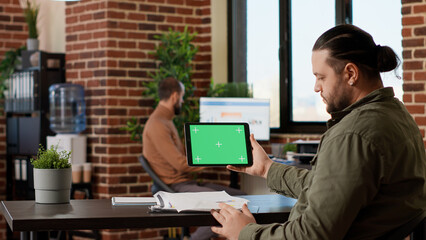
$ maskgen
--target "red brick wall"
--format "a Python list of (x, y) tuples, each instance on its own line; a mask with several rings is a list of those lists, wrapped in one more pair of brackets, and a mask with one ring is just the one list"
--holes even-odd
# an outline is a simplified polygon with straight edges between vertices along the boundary
[[(87, 112), (87, 129), (85, 133), (88, 137), (88, 161), (94, 164), (94, 198), (108, 198), (112, 196), (150, 196), (151, 178), (144, 171), (136, 158), (142, 153), (142, 145), (131, 141), (129, 134), (120, 130), (131, 117), (136, 117), (141, 123), (145, 122), (152, 110), (152, 100), (142, 98), (143, 82), (151, 81), (147, 73), (156, 70), (157, 64), (149, 52), (153, 51), (158, 41), (153, 38), (156, 34), (164, 32), (170, 28), (181, 31), (187, 25), (191, 32), (198, 32), (194, 43), (199, 47), (199, 51), (193, 63), (193, 83), (198, 89), (195, 95), (199, 96), (205, 93), (210, 82), (211, 72), (211, 49), (210, 0), (172, 0), (124, 1), (103, 0), (99, 1), (85, 1), (67, 4), (66, 11), (66, 75), (67, 81), (85, 86)], [(133, 230), (103, 231), (103, 239), (130, 239), (156, 237), (162, 234), (153, 229), (142, 231)], [(214, 178), (216, 182), (228, 183), (227, 172), (216, 174), (211, 171), (202, 175), (208, 178)]]
[(403, 27), (402, 31), (403, 39), (403, 76), (404, 82), (403, 89), (404, 91), (403, 100), (406, 106), (415, 119), (423, 135), (425, 144), (426, 145), (425, 133), (426, 127), (426, 115), (425, 111), (426, 95), (426, 90), (425, 86), (426, 80), (426, 8), (426, 0), (402, 0), (402, 12), (403, 16), (402, 21)]
[[(26, 30), (27, 28), (24, 20), (23, 13), (18, 0), (1, 0), (0, 3), (0, 62), (4, 57), (5, 52), (13, 48), (15, 49), (25, 44), (27, 36)], [(0, 119), (0, 200), (6, 199), (6, 147), (5, 124), (4, 114), (0, 114)], [(1, 216), (0, 227), (0, 239), (6, 239), (6, 230), (7, 226), (3, 216)]]
[(19, 4), (19, 0), (1, 0), (0, 3), (0, 59), (3, 59), (4, 53), (12, 48), (18, 48), (23, 45), (24, 45), (28, 35), (26, 31), (27, 27), (23, 15), (23, 11)]

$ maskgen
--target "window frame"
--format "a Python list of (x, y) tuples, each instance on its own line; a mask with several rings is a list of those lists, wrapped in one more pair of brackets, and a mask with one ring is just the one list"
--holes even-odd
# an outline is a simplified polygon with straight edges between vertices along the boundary
[[(280, 46), (278, 52), (280, 71), (280, 110), (280, 128), (271, 128), (271, 133), (277, 133), (281, 134), (286, 133), (324, 133), (326, 130), (326, 122), (292, 121), (292, 78), (291, 55), (292, 51), (291, 36), (291, 0), (279, 0), (279, 26), (280, 24), (279, 40)], [(242, 82), (247, 81), (247, 73), (246, 69), (247, 65), (247, 9), (246, 0), (228, 0), (228, 82)], [(352, 23), (352, 0), (335, 0), (336, 25), (344, 23)]]

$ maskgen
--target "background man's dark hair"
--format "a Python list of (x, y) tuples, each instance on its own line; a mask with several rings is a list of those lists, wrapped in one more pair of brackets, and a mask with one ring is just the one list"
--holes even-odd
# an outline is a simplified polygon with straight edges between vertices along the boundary
[(183, 89), (182, 90), (181, 84), (179, 81), (172, 77), (167, 77), (159, 82), (158, 91), (158, 93), (160, 100), (165, 100), (169, 99), (172, 94), (172, 93), (176, 92), (181, 93)]
[(329, 50), (330, 56), (327, 62), (333, 68), (336, 73), (341, 73), (345, 65), (350, 62), (358, 66), (361, 72), (370, 78), (376, 78), (380, 77), (380, 72), (385, 72), (393, 70), (399, 65), (399, 59), (393, 50), (387, 46), (376, 45), (371, 35), (363, 30), (355, 26), (346, 24), (332, 28), (321, 35), (317, 40), (313, 47), (313, 51), (318, 50)]

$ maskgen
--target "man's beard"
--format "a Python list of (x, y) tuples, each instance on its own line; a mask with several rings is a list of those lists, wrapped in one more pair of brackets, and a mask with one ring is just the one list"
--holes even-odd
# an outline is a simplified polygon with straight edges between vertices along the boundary
[(351, 104), (349, 100), (349, 99), (344, 96), (344, 98), (339, 100), (336, 104), (327, 104), (327, 106), (326, 111), (331, 114), (331, 113), (338, 112), (346, 108), (347, 107)]
[[(333, 99), (329, 99), (332, 97), (324, 98), (322, 99), (325, 99), (327, 105), (326, 110), (329, 113), (337, 112), (342, 110), (351, 105), (352, 104), (351, 100), (351, 96), (348, 92), (344, 90), (343, 85), (342, 85), (338, 84), (335, 88), (333, 92), (335, 93)], [(340, 82), (343, 84), (343, 79), (340, 79)]]
[(174, 106), (174, 111), (175, 115), (179, 115), (181, 113), (182, 107), (178, 104), (180, 103), (176, 103)]

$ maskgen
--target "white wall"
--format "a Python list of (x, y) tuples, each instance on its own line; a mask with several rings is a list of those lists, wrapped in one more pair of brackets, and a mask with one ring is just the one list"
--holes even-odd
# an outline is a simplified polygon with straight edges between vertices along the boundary
[(39, 22), (40, 26), (44, 26), (43, 28), (39, 27), (40, 31), (39, 37), (40, 43), (40, 49), (49, 52), (56, 52), (65, 53), (65, 2), (63, 1), (41, 0), (37, 0), (40, 4)]
[(214, 83), (227, 83), (227, 74), (228, 70), (227, 65), (228, 61), (227, 56), (227, 0), (211, 0), (212, 36), (212, 76)]
[[(40, 6), (37, 25), (39, 36), (38, 38), (40, 43), (39, 48), (41, 51), (60, 53), (65, 53), (65, 1), (39, 0), (31, 0)], [(20, 0), (21, 7), (25, 6), (25, 0)]]

